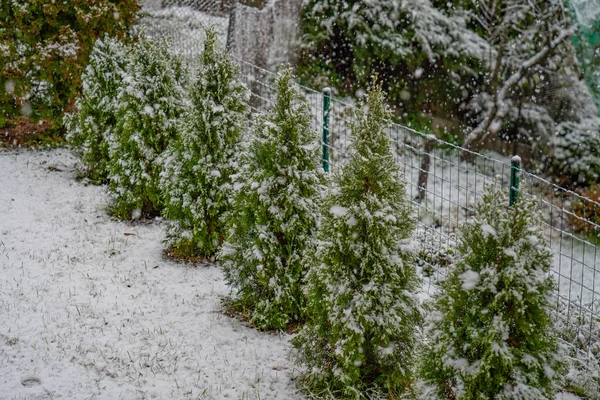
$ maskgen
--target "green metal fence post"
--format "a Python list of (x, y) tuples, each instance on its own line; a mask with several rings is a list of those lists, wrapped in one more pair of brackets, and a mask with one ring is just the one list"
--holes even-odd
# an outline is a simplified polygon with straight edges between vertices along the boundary
[(511, 173), (510, 178), (509, 201), (509, 205), (512, 207), (516, 202), (518, 198), (519, 192), (519, 188), (521, 165), (521, 158), (516, 154), (511, 160)]
[(331, 93), (331, 89), (327, 87), (323, 89), (323, 120), (322, 143), (322, 156), (323, 154), (322, 162), (323, 168), (325, 172), (329, 172), (329, 156), (330, 122), (330, 115)]

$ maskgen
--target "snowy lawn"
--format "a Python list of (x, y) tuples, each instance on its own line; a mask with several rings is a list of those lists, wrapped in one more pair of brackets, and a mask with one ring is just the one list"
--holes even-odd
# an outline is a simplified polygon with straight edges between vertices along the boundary
[[(288, 358), (288, 336), (258, 332), (221, 313), (221, 298), (228, 295), (220, 269), (213, 265), (183, 265), (162, 258), (162, 223), (127, 223), (114, 220), (105, 211), (107, 201), (102, 187), (84, 186), (75, 180), (72, 168), (75, 160), (67, 150), (0, 152), (0, 345), (0, 399), (231, 399), (302, 399), (290, 377), (293, 367)], [(578, 399), (574, 395), (564, 394), (559, 399)]]
[(145, 223), (118, 222), (105, 212), (107, 201), (102, 187), (85, 186), (75, 180), (72, 168), (75, 160), (66, 149), (45, 152), (21, 151), (0, 152), (0, 332), (0, 399), (127, 399), (144, 398), (171, 399), (194, 398), (221, 399), (300, 399), (290, 378), (292, 364), (287, 358), (287, 335), (260, 333), (221, 313), (221, 299), (229, 293), (219, 268), (213, 265), (182, 265), (163, 258), (161, 222)]

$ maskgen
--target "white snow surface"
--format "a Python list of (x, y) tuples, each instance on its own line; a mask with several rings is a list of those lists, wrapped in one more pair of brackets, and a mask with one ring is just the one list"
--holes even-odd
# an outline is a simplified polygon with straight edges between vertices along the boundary
[(479, 273), (476, 272), (471, 270), (468, 270), (463, 273), (459, 276), (463, 280), (462, 289), (466, 291), (474, 289), (479, 283), (480, 281), (480, 277)]
[(0, 152), (0, 321), (0, 399), (136, 399), (140, 398), (173, 399), (195, 398), (208, 399), (299, 399), (290, 376), (292, 365), (287, 358), (289, 336), (258, 332), (221, 313), (221, 299), (230, 293), (216, 265), (183, 265), (163, 258), (161, 221), (128, 223), (114, 220), (105, 211), (107, 200), (102, 187), (86, 186), (75, 180), (73, 170), (74, 159), (66, 149), (45, 152), (23, 151)]

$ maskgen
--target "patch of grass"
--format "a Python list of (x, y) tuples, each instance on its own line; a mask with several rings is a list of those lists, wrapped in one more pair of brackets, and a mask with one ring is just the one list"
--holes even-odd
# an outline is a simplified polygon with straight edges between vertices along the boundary
[(216, 260), (214, 256), (208, 257), (204, 255), (199, 255), (193, 250), (196, 248), (190, 245), (186, 245), (176, 244), (177, 245), (172, 245), (163, 250), (163, 254), (165, 258), (184, 263), (189, 264), (214, 264)]

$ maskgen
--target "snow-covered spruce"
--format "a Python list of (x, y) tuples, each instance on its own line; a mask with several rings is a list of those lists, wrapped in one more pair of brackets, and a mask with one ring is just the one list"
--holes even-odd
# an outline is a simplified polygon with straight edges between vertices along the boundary
[(117, 122), (113, 134), (109, 139), (109, 190), (113, 198), (112, 213), (121, 219), (136, 218), (157, 215), (161, 209), (161, 195), (159, 187), (159, 178), (163, 162), (161, 156), (171, 141), (177, 137), (177, 125), (184, 108), (185, 98), (184, 86), (186, 75), (181, 60), (169, 52), (167, 44), (159, 40), (142, 39), (131, 48), (131, 55), (126, 66), (121, 92), (117, 100)]
[(316, 254), (308, 258), (310, 266), (307, 287), (307, 323), (294, 340), (296, 362), (306, 366), (303, 379), (308, 389), (315, 393), (330, 393), (336, 397), (358, 399), (381, 395), (396, 398), (412, 386), (416, 333), (421, 321), (421, 315), (415, 295), (418, 283), (410, 238), (414, 228), (410, 207), (405, 194), (405, 182), (399, 178), (399, 170), (391, 150), (390, 141), (385, 130), (391, 115), (380, 86), (376, 85), (367, 95), (367, 100), (358, 111), (356, 124), (352, 127), (354, 148), (348, 163), (335, 178), (334, 187), (325, 201), (325, 213), (319, 229)]
[(490, 186), (476, 207), (476, 218), (461, 229), (462, 236), (457, 251), (457, 260), (447, 279), (443, 282), (432, 313), (428, 318), (426, 326), (427, 344), (423, 355), (422, 377), (435, 387), (439, 397), (450, 399), (553, 399), (564, 366), (559, 355), (557, 338), (551, 319), (551, 297), (555, 284), (549, 273), (552, 256), (546, 244), (541, 227), (541, 216), (533, 199), (520, 198), (513, 207), (507, 208), (505, 196)]
[(83, 87), (81, 96), (77, 98), (75, 106), (76, 112), (65, 115), (64, 121), (67, 133), (66, 137), (74, 153), (79, 157), (80, 161), (76, 166), (78, 174), (93, 183), (102, 183), (107, 179), (108, 149), (108, 139), (116, 123), (116, 99), (122, 83), (124, 66), (126, 62), (126, 48), (119, 40), (106, 36), (102, 39), (98, 39), (93, 47), (88, 64), (82, 76)]
[(199, 255), (212, 256), (218, 249), (223, 240), (224, 230), (221, 216), (227, 210), (232, 191), (231, 178), (236, 151), (242, 130), (246, 124), (247, 106), (247, 89), (238, 79), (238, 68), (223, 49), (217, 47), (215, 30), (209, 27), (206, 31), (205, 50), (200, 59), (197, 75), (189, 94), (193, 106), (184, 115), (181, 124), (180, 136), (165, 153), (165, 169), (161, 175), (160, 185), (165, 199), (163, 214), (168, 220), (166, 233), (168, 245), (173, 245), (180, 255)]
[(301, 286), (306, 272), (302, 259), (303, 253), (314, 232), (319, 213), (319, 200), (324, 188), (317, 134), (310, 128), (311, 122), (309, 107), (295, 86), (291, 69), (279, 73), (276, 81), (277, 97), (273, 110), (266, 115), (258, 115), (252, 134), (244, 148), (238, 161), (238, 171), (234, 176), (234, 198), (231, 212), (227, 217), (227, 237), (220, 253), (226, 280), (237, 291), (236, 306), (249, 312), (251, 321), (259, 328), (282, 329), (288, 324), (299, 319), (304, 307), (303, 295)]

